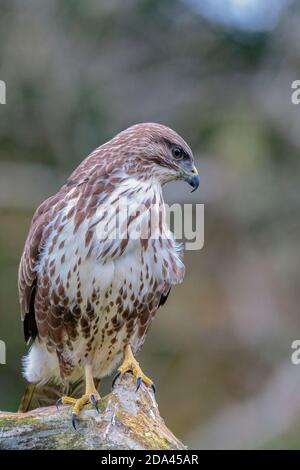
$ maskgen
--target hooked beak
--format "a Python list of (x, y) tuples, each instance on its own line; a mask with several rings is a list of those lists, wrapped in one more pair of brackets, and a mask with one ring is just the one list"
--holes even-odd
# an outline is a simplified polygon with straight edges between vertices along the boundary
[(194, 165), (191, 171), (185, 173), (185, 178), (184, 176), (185, 181), (187, 181), (193, 189), (191, 192), (194, 192), (198, 187), (200, 183), (200, 180), (198, 172), (195, 166)]

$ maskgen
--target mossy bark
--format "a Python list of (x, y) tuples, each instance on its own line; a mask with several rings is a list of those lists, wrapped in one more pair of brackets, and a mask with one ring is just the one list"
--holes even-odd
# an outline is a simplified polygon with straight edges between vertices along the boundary
[(132, 375), (128, 374), (118, 381), (113, 391), (99, 402), (99, 414), (89, 406), (81, 412), (79, 417), (78, 430), (74, 430), (71, 423), (71, 408), (65, 405), (58, 410), (54, 407), (39, 408), (27, 413), (12, 413), (0, 412), (0, 449), (99, 449), (144, 449), (148, 450), (169, 449), (185, 449), (184, 445), (178, 440), (166, 426), (161, 416), (152, 390), (143, 385), (137, 390)]

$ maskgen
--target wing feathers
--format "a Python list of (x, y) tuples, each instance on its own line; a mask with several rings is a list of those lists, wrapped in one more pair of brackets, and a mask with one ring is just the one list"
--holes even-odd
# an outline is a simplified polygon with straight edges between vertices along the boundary
[(49, 221), (51, 210), (59, 198), (55, 195), (48, 199), (38, 208), (33, 217), (30, 230), (25, 244), (19, 267), (18, 282), (19, 294), (22, 320), (24, 321), (24, 330), (26, 342), (30, 337), (34, 337), (37, 333), (36, 328), (34, 312), (34, 303), (36, 279), (36, 267), (39, 260), (40, 250), (43, 243), (43, 233)]

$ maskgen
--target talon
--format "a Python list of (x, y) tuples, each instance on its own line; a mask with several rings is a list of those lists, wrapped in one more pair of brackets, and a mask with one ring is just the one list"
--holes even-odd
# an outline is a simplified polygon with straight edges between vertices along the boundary
[(123, 362), (119, 368), (117, 373), (113, 380), (112, 388), (113, 387), (117, 378), (122, 374), (122, 375), (130, 371), (136, 379), (136, 391), (138, 391), (140, 387), (142, 382), (147, 386), (152, 388), (155, 393), (156, 388), (151, 379), (145, 375), (141, 369), (139, 364), (133, 355), (130, 344), (127, 344), (124, 351), (124, 357)]
[(152, 391), (153, 389), (154, 395), (156, 393), (157, 389), (156, 385), (153, 383), (151, 385)]
[(121, 373), (121, 372), (122, 371), (118, 370), (113, 379), (111, 387), (111, 391), (113, 390), (116, 380), (120, 377)]
[(92, 404), (95, 408), (98, 414), (100, 413), (95, 395), (91, 395), (90, 400)]
[(72, 413), (72, 423), (73, 427), (75, 430), (76, 431), (77, 431), (77, 427), (76, 426), (78, 422), (77, 415), (78, 414)]
[(142, 377), (140, 376), (138, 376), (136, 382), (137, 387), (136, 388), (136, 392), (138, 391), (141, 385), (142, 381)]
[(60, 404), (65, 405), (72, 405), (72, 411), (71, 420), (73, 428), (77, 431), (78, 419), (79, 414), (84, 408), (84, 407), (90, 403), (95, 407), (98, 414), (99, 412), (97, 401), (101, 398), (95, 386), (92, 370), (91, 366), (87, 365), (86, 364), (85, 369), (86, 389), (84, 394), (79, 398), (75, 398), (68, 396), (64, 396), (56, 401), (56, 405), (58, 410)]
[(59, 410), (59, 406), (62, 405), (62, 398), (59, 398), (56, 402), (56, 406), (57, 410)]

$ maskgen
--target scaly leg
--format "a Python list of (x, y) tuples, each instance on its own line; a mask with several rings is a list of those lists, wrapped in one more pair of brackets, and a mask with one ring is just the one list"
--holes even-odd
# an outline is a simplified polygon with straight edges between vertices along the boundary
[(126, 344), (124, 351), (124, 359), (115, 376), (113, 380), (112, 387), (113, 388), (117, 378), (123, 375), (127, 372), (131, 372), (136, 378), (137, 390), (138, 390), (142, 382), (146, 385), (151, 387), (154, 392), (156, 391), (156, 387), (152, 380), (143, 373), (137, 361), (134, 357), (131, 348), (130, 344)]
[(76, 431), (76, 426), (78, 419), (78, 415), (80, 411), (84, 408), (84, 406), (90, 403), (95, 407), (99, 414), (99, 410), (97, 404), (97, 403), (101, 398), (95, 386), (92, 371), (91, 365), (86, 365), (85, 368), (86, 392), (80, 399), (76, 399), (71, 397), (65, 396), (58, 400), (57, 405), (60, 404), (64, 405), (69, 404), (73, 405), (72, 410), (72, 425)]

